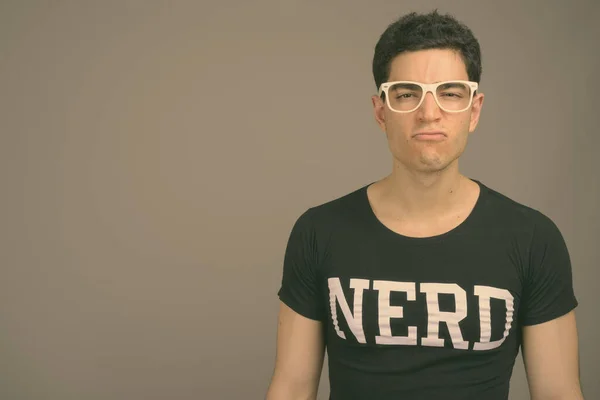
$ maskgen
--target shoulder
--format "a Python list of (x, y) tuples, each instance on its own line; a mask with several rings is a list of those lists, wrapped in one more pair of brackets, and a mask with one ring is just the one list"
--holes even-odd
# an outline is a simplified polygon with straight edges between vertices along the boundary
[(531, 235), (538, 234), (543, 234), (549, 231), (554, 231), (558, 229), (556, 224), (551, 217), (538, 209), (520, 202), (509, 196), (496, 190), (482, 184), (483, 190), (485, 190), (484, 211), (493, 221), (497, 226), (501, 226), (527, 232)]
[(364, 205), (369, 203), (366, 197), (366, 190), (367, 184), (356, 189), (310, 207), (304, 210), (297, 218), (293, 225), (290, 237), (290, 244), (309, 248), (316, 260), (322, 260), (326, 255), (332, 241), (344, 232), (355, 231), (357, 225), (361, 223), (368, 208)]
[(298, 218), (297, 222), (307, 227), (311, 227), (315, 229), (324, 229), (341, 225), (358, 216), (365, 211), (366, 193), (366, 187), (369, 185), (364, 185), (351, 191), (309, 207), (302, 212)]
[(481, 228), (507, 239), (519, 250), (526, 265), (536, 265), (542, 263), (547, 256), (551, 255), (563, 261), (569, 255), (562, 232), (551, 217), (538, 209), (521, 203), (506, 195), (488, 187), (484, 186), (486, 194), (482, 212), (485, 216), (482, 220), (485, 224)]

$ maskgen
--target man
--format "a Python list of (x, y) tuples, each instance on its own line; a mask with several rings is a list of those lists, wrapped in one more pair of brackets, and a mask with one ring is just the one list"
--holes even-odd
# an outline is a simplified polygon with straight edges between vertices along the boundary
[(542, 213), (516, 202), (459, 172), (458, 160), (478, 122), (485, 96), (477, 90), (481, 74), (480, 48), (470, 29), (451, 17), (434, 12), (424, 15), (410, 13), (389, 26), (376, 45), (372, 69), (379, 93), (372, 99), (376, 121), (386, 135), (393, 158), (392, 174), (344, 196), (305, 211), (294, 224), (286, 250), (283, 271), (275, 369), (267, 394), (267, 400), (315, 399), (326, 348), (329, 362), (330, 399), (422, 399), (507, 399), (514, 362), (521, 345), (532, 399), (583, 399), (579, 383), (577, 334), (574, 310), (578, 303), (573, 292), (570, 259), (563, 237), (554, 223)]

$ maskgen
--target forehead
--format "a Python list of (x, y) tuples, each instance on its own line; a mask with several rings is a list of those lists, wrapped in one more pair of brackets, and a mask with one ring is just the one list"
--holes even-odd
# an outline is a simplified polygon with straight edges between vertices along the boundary
[(465, 64), (458, 51), (447, 49), (429, 49), (410, 52), (405, 52), (400, 54), (393, 59), (390, 66), (389, 81), (408, 80), (426, 83), (431, 83), (448, 80), (468, 80), (468, 76)]

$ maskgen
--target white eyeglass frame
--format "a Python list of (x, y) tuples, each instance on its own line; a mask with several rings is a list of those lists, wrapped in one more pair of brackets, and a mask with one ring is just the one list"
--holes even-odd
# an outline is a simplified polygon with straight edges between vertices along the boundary
[[(428, 84), (412, 81), (396, 81), (386, 82), (381, 84), (378, 92), (380, 98), (383, 93), (385, 93), (385, 100), (388, 107), (391, 111), (399, 113), (408, 113), (413, 112), (421, 106), (428, 92), (431, 92), (436, 103), (441, 110), (450, 113), (457, 113), (466, 111), (471, 107), (475, 92), (478, 88), (478, 84), (477, 82), (461, 80), (450, 80)], [(460, 83), (467, 84), (471, 89), (471, 93), (468, 106), (461, 110), (449, 110), (442, 107), (436, 95), (437, 88), (440, 86), (449, 83)], [(423, 92), (420, 102), (412, 109), (407, 111), (401, 111), (393, 109), (390, 103), (389, 88), (397, 84), (413, 84), (421, 87)]]

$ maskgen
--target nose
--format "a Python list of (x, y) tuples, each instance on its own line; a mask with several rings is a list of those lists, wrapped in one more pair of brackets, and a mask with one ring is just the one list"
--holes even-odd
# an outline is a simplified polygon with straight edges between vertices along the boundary
[(438, 105), (436, 101), (432, 92), (427, 92), (420, 107), (418, 111), (420, 116), (423, 120), (433, 120), (437, 119), (441, 117), (441, 110)]

